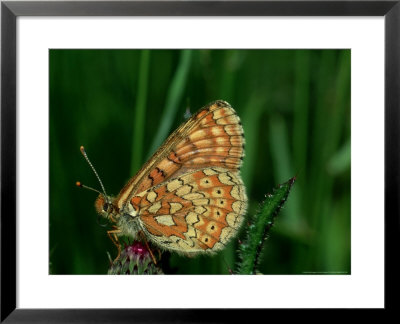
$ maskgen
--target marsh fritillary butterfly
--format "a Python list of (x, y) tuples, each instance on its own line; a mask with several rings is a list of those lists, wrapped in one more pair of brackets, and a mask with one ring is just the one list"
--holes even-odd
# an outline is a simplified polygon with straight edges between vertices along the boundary
[[(244, 140), (243, 129), (239, 118), (233, 108), (226, 101), (216, 101), (204, 107), (176, 129), (134, 177), (125, 185), (116, 198), (107, 197), (103, 186), (104, 194), (100, 193), (95, 203), (96, 211), (113, 224), (113, 229), (108, 232), (109, 237), (118, 247), (118, 258), (122, 249), (117, 236), (126, 235), (135, 239), (140, 234), (160, 248), (181, 253), (185, 255), (194, 255), (200, 253), (212, 253), (223, 249), (230, 239), (234, 237), (242, 223), (247, 206), (247, 199), (244, 186), (239, 173), (244, 153)], [(82, 146), (81, 151), (87, 157)]]

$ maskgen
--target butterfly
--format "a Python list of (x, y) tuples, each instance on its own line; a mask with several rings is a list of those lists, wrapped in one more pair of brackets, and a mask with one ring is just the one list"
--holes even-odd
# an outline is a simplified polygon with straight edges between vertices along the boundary
[(187, 256), (203, 253), (214, 253), (223, 249), (226, 245), (237, 233), (243, 221), (247, 206), (245, 187), (240, 176), (240, 169), (244, 155), (244, 134), (240, 120), (235, 111), (226, 101), (218, 100), (202, 108), (174, 131), (134, 177), (132, 177), (115, 198), (107, 195), (100, 179), (82, 147), (81, 150), (98, 178), (104, 193), (100, 192), (95, 204), (96, 211), (111, 222), (113, 227), (107, 233), (118, 249), (118, 259), (121, 252), (119, 237), (123, 235), (136, 239), (141, 235), (156, 246), (164, 250), (174, 251)]

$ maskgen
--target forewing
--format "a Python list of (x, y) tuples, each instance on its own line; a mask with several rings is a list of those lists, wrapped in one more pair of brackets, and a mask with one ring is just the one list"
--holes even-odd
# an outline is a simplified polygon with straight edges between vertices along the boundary
[(242, 125), (239, 118), (233, 108), (227, 103), (223, 101), (216, 101), (203, 108), (184, 123), (173, 133), (169, 136), (165, 142), (143, 167), (134, 178), (132, 178), (122, 190), (116, 200), (120, 209), (137, 193), (142, 192), (163, 182), (188, 172), (211, 166), (224, 168), (233, 171), (239, 170), (244, 154), (244, 141)]
[(247, 200), (243, 183), (237, 173), (224, 168), (210, 167), (180, 176), (163, 184), (154, 187), (133, 197), (130, 201), (136, 210), (139, 210), (139, 221), (143, 230), (154, 243), (163, 248), (189, 254), (220, 251), (236, 233), (241, 225), (247, 206)]

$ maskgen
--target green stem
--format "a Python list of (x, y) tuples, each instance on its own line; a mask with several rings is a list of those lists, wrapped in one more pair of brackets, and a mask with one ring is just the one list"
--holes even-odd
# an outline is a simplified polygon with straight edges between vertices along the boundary
[(239, 256), (241, 260), (238, 272), (240, 274), (253, 274), (257, 273), (257, 268), (260, 262), (260, 258), (263, 245), (268, 236), (276, 217), (279, 213), (283, 205), (286, 201), (292, 186), (295, 181), (295, 178), (293, 178), (281, 185), (271, 194), (267, 195), (266, 199), (261, 206), (259, 211), (255, 217), (251, 219), (248, 227), (246, 239), (239, 245)]
[(145, 118), (146, 106), (148, 83), (149, 68), (150, 56), (150, 50), (144, 50), (141, 52), (140, 61), (139, 74), (137, 92), (135, 110), (135, 117), (134, 122), (133, 133), (131, 165), (131, 175), (135, 174), (140, 167), (143, 162), (143, 143), (145, 128)]

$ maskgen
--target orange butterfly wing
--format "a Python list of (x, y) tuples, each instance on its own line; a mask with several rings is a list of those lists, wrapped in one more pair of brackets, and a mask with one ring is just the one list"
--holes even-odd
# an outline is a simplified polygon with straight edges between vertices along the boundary
[(137, 217), (141, 230), (158, 246), (183, 253), (214, 252), (222, 249), (237, 231), (242, 221), (247, 205), (247, 199), (244, 186), (238, 172), (244, 155), (244, 137), (240, 120), (231, 106), (223, 101), (217, 101), (203, 108), (171, 134), (164, 143), (142, 168), (135, 177), (130, 180), (120, 193), (114, 202), (120, 210), (133, 211), (132, 216)]
[(188, 173), (154, 187), (133, 198), (132, 204), (138, 207), (140, 220), (147, 235), (158, 245), (164, 248), (184, 253), (213, 252), (222, 249), (238, 230), (242, 222), (247, 200), (243, 184), (238, 175), (224, 168), (212, 167)]
[(244, 154), (244, 135), (240, 120), (233, 109), (227, 102), (219, 100), (214, 102), (203, 108), (175, 130), (135, 176), (125, 186), (120, 192), (115, 201), (120, 209), (136, 194), (167, 180), (189, 171), (211, 166), (219, 166), (235, 171), (239, 170)]

